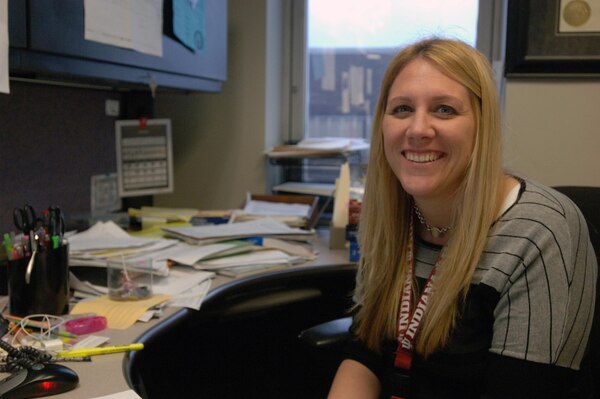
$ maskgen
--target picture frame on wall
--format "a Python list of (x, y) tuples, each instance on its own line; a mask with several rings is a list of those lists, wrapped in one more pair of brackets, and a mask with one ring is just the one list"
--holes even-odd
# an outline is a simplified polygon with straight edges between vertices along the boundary
[(530, 77), (535, 76), (546, 77), (600, 77), (600, 0), (508, 0), (505, 70), (506, 77)]

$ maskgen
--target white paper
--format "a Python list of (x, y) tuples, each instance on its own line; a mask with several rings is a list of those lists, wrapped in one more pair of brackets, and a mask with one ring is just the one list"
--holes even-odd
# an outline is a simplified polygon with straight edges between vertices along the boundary
[(284, 223), (268, 218), (263, 218), (246, 222), (215, 225), (210, 225), (175, 227), (162, 227), (165, 232), (179, 236), (198, 240), (219, 239), (224, 240), (244, 237), (274, 235), (292, 235), (310, 237), (314, 235), (314, 232), (290, 227)]
[(88, 335), (70, 348), (71, 350), (83, 348), (93, 348), (98, 347), (103, 344), (109, 341), (109, 337), (100, 336), (94, 335)]
[(128, 264), (134, 264), (138, 267), (150, 268), (154, 274), (165, 275), (169, 273), (167, 263), (171, 248), (176, 247), (179, 241), (172, 239), (152, 238), (132, 237), (113, 222), (98, 222), (87, 230), (69, 237), (70, 252), (69, 257), (69, 264), (75, 266), (93, 266), (106, 267), (106, 263), (109, 259), (120, 258)]
[(117, 393), (99, 397), (93, 398), (94, 399), (142, 399), (135, 391), (131, 390), (121, 392)]
[(327, 183), (315, 183), (293, 182), (284, 182), (284, 183), (277, 185), (272, 188), (275, 191), (287, 192), (294, 193), (314, 195), (323, 196), (332, 196), (335, 189), (335, 185)]
[(162, 56), (162, 20), (163, 0), (84, 0), (85, 39), (116, 46), (126, 48), (153, 55)]
[(168, 258), (178, 264), (192, 266), (199, 261), (205, 258), (216, 255), (224, 251), (238, 247), (240, 244), (228, 243), (222, 243), (202, 245), (201, 246), (182, 243), (177, 245), (176, 249), (167, 254)]
[(212, 279), (208, 279), (177, 295), (171, 297), (171, 300), (168, 301), (167, 306), (174, 307), (184, 307), (196, 310), (199, 310), (204, 299), (208, 293), (211, 287), (212, 283)]
[(0, 93), (10, 93), (9, 86), (9, 48), (8, 25), (8, 0), (0, 0)]
[(263, 250), (240, 255), (226, 257), (200, 262), (197, 268), (207, 270), (215, 270), (221, 268), (240, 266), (283, 264), (291, 264), (297, 262), (298, 257), (294, 256), (291, 256), (284, 252), (279, 250)]
[(307, 138), (300, 141), (296, 146), (299, 148), (314, 149), (332, 151), (330, 150), (348, 151), (369, 149), (369, 144), (363, 139), (350, 138), (342, 137), (320, 137), (316, 138)]
[(69, 238), (69, 244), (71, 252), (120, 248), (141, 247), (159, 241), (156, 239), (151, 239), (131, 236), (112, 221), (106, 222), (98, 222), (88, 229), (80, 233), (75, 234)]
[(154, 276), (152, 280), (152, 289), (155, 294), (163, 294), (173, 296), (178, 295), (207, 280), (211, 280), (215, 273), (198, 271), (190, 268), (182, 267), (178, 268), (174, 267), (171, 271), (168, 277), (158, 277)]
[(310, 205), (297, 203), (282, 203), (256, 200), (252, 200), (247, 202), (243, 210), (243, 212), (247, 214), (269, 216), (281, 215), (303, 217), (301, 218), (308, 217), (311, 209)]

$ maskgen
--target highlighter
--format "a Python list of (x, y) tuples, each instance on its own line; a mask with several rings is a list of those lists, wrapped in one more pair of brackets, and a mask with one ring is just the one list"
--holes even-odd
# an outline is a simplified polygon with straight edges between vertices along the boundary
[(103, 330), (107, 327), (107, 321), (106, 317), (102, 316), (91, 316), (89, 317), (84, 317), (70, 320), (65, 323), (65, 329), (69, 332), (76, 335), (87, 334)]

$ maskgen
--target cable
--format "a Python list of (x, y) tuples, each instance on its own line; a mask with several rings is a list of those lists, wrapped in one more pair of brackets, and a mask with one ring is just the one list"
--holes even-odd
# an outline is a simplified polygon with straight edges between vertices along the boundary
[[(0, 348), (4, 350), (8, 355), (3, 359), (6, 364), (0, 364), (0, 371), (5, 372), (13, 372), (24, 368), (31, 369), (36, 368), (51, 361), (52, 357), (50, 354), (30, 346), (25, 346), (18, 349), (2, 339), (0, 339)], [(9, 322), (0, 314), (0, 336), (4, 336), (8, 332), (9, 326)]]

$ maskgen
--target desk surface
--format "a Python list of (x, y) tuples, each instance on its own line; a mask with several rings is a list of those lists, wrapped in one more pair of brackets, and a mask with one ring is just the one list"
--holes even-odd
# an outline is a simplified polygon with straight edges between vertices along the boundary
[[(70, 363), (63, 363), (68, 367), (72, 368), (79, 376), (80, 380), (79, 387), (74, 390), (52, 397), (64, 399), (94, 398), (126, 391), (132, 388), (128, 385), (126, 373), (126, 355), (118, 353), (106, 355), (94, 356), (92, 362)], [(213, 294), (220, 291), (226, 290), (231, 286), (240, 284), (247, 280), (268, 278), (279, 273), (300, 273), (309, 270), (323, 269), (341, 267), (353, 267), (348, 260), (348, 250), (328, 250), (326, 238), (318, 237), (313, 244), (319, 253), (317, 260), (282, 270), (267, 272), (257, 275), (235, 279), (219, 276), (214, 279), (207, 300)], [(144, 342), (144, 336), (154, 329), (169, 328), (169, 324), (180, 318), (196, 312), (180, 308), (166, 308), (164, 316), (159, 319), (154, 319), (147, 323), (138, 322), (127, 330), (105, 330), (99, 334), (110, 338), (109, 345), (117, 345), (128, 344), (132, 342)]]

